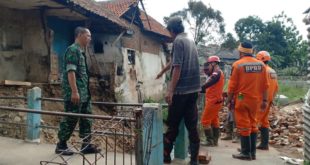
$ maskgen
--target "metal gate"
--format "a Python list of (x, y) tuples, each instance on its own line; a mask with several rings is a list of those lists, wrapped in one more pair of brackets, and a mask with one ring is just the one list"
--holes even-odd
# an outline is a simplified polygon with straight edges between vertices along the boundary
[[(11, 99), (9, 100), (23, 99), (27, 100), (28, 108), (18, 108), (10, 106), (0, 106), (0, 111), (7, 111), (15, 113), (27, 113), (27, 122), (9, 122), (4, 118), (0, 118), (0, 123), (3, 124), (14, 125), (18, 126), (20, 130), (24, 130), (25, 139), (31, 141), (39, 141), (42, 130), (51, 129), (56, 131), (59, 129), (58, 125), (53, 125), (41, 122), (41, 115), (48, 115), (49, 117), (56, 116), (63, 117), (67, 116), (79, 118), (88, 118), (96, 121), (97, 125), (88, 136), (83, 139), (77, 138), (75, 140), (71, 140), (69, 147), (75, 153), (71, 156), (64, 156), (60, 154), (55, 154), (50, 159), (39, 161), (40, 165), (64, 165), (73, 164), (78, 158), (79, 164), (94, 165), (98, 164), (111, 165), (117, 165), (121, 164), (124, 165), (143, 164), (135, 159), (141, 157), (143, 153), (139, 149), (142, 147), (136, 147), (142, 144), (142, 131), (139, 130), (143, 129), (142, 123), (143, 118), (142, 111), (143, 104), (128, 104), (105, 102), (92, 102), (93, 105), (103, 105), (111, 107), (114, 107), (114, 115), (94, 115), (71, 113), (66, 113), (58, 111), (41, 110), (41, 101), (56, 102), (63, 102), (63, 99), (47, 98), (42, 98), (40, 93), (39, 95), (34, 94), (38, 88), (41, 93), (41, 91), (38, 87), (30, 90), (27, 97), (18, 97), (2, 96), (0, 99)], [(86, 156), (81, 151), (81, 147), (83, 140), (89, 137), (91, 135), (91, 143), (96, 145), (98, 148), (102, 149), (102, 152)], [(79, 131), (77, 128), (75, 131)], [(24, 131), (18, 131), (21, 133)]]

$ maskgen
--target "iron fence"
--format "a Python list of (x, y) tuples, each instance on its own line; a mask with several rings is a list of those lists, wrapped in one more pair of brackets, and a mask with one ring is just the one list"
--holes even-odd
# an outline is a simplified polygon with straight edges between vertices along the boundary
[[(66, 116), (82, 118), (88, 118), (97, 121), (96, 125), (94, 125), (95, 129), (88, 136), (83, 139), (72, 141), (69, 148), (74, 151), (74, 155), (68, 157), (61, 154), (57, 154), (49, 160), (44, 160), (40, 161), (40, 165), (51, 165), (49, 164), (65, 165), (72, 164), (72, 159), (78, 159), (75, 157), (80, 157), (81, 163), (79, 164), (86, 164), (90, 165), (97, 164), (106, 164), (104, 165), (112, 164), (116, 165), (123, 164), (143, 164), (141, 160), (135, 160), (144, 156), (138, 154), (144, 154), (141, 152), (142, 144), (141, 132), (142, 126), (142, 104), (111, 103), (107, 102), (92, 102), (96, 105), (104, 105), (120, 107), (116, 110), (117, 114), (113, 116), (103, 115), (91, 115), (72, 113), (68, 113), (51, 111), (21, 108), (4, 106), (0, 106), (0, 111), (17, 112), (31, 114), (36, 114), (52, 116)], [(81, 152), (81, 145), (84, 139), (88, 138), (91, 135), (91, 143), (102, 149), (102, 152), (95, 154), (92, 157), (86, 156)], [(41, 123), (32, 125), (28, 123), (9, 122), (4, 118), (0, 118), (0, 123), (5, 124), (18, 125), (22, 131), (22, 129), (31, 127), (35, 129), (39, 128), (42, 129), (51, 129), (58, 130), (58, 126), (52, 125), (45, 125)], [(47, 98), (37, 98), (37, 100), (57, 102), (63, 102), (63, 99)], [(27, 99), (27, 97), (21, 97), (1, 96), (0, 99)], [(77, 128), (75, 131), (79, 131)]]

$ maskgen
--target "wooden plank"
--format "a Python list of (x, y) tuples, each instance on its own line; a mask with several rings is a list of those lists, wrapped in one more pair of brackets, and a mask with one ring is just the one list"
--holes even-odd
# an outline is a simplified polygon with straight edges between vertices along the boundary
[(1, 85), (12, 86), (31, 86), (31, 83), (29, 82), (17, 81), (9, 80), (5, 80), (1, 82)]

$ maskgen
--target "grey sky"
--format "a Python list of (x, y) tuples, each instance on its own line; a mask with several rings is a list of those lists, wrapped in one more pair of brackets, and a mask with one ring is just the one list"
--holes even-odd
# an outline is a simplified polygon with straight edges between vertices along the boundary
[[(284, 11), (288, 16), (292, 18), (295, 24), (305, 40), (306, 38), (306, 27), (302, 20), (304, 17), (303, 13), (310, 5), (310, 0), (201, 0), (206, 4), (210, 4), (213, 8), (221, 11), (225, 21), (226, 27), (226, 31), (234, 34), (234, 26), (235, 22), (241, 18), (246, 17), (250, 15), (256, 15), (260, 17), (264, 21), (271, 20), (272, 17)], [(187, 7), (188, 0), (144, 0), (145, 7), (148, 14), (155, 18), (159, 22), (163, 23), (163, 17), (168, 16), (172, 13), (183, 8)]]

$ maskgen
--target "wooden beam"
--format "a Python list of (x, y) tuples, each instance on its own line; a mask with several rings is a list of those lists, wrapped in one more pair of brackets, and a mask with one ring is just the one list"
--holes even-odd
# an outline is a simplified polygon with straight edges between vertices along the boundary
[(31, 83), (29, 82), (17, 81), (9, 80), (5, 80), (0, 83), (1, 85), (12, 86), (31, 86)]

